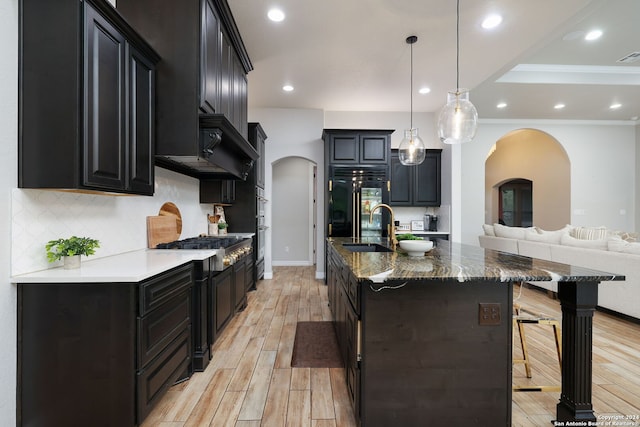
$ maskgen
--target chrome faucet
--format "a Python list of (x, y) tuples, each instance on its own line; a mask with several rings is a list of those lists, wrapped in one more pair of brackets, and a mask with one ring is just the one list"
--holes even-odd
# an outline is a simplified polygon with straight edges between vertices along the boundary
[(398, 240), (396, 239), (395, 226), (394, 213), (392, 209), (389, 205), (382, 203), (376, 205), (371, 209), (370, 214), (369, 223), (371, 224), (373, 221), (373, 215), (375, 210), (379, 208), (387, 208), (390, 213), (390, 221), (389, 234), (390, 234), (389, 238), (394, 250), (398, 244)]

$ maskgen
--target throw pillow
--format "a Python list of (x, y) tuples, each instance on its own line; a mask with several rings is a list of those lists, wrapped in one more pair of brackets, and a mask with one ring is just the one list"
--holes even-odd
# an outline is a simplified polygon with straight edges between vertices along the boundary
[(529, 229), (525, 231), (525, 240), (554, 244), (560, 244), (562, 235), (568, 233), (572, 228), (569, 224), (563, 228), (558, 230), (550, 231), (545, 230), (538, 228), (534, 231), (529, 230)]
[(561, 235), (560, 245), (563, 245), (584, 248), (604, 250), (608, 249), (607, 239), (594, 240), (586, 239), (579, 239), (572, 236), (568, 233)]
[(597, 227), (583, 227), (576, 227), (570, 232), (571, 236), (577, 239), (586, 240), (603, 240), (607, 238), (607, 230), (605, 226)]
[(617, 235), (614, 235), (609, 238), (607, 242), (609, 251), (621, 252), (625, 253), (636, 254), (640, 255), (640, 243), (630, 242), (625, 241), (624, 239)]
[(614, 230), (609, 232), (610, 237), (611, 236), (618, 236), (623, 240), (627, 242), (638, 242), (639, 240), (639, 234), (636, 232), (627, 232), (618, 230)]
[[(525, 230), (528, 228), (518, 227), (511, 227), (495, 223), (493, 224), (495, 234), (497, 237), (501, 237), (525, 240)], [(534, 229), (533, 227), (528, 229)]]
[(496, 236), (493, 225), (487, 224), (483, 224), (483, 229), (486, 236)]

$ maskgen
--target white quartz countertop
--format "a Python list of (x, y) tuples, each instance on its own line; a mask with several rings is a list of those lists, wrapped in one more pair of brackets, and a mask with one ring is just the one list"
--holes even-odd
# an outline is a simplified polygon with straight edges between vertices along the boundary
[(11, 282), (19, 284), (38, 283), (99, 283), (138, 282), (176, 267), (195, 260), (203, 260), (214, 255), (216, 250), (166, 250), (144, 249), (106, 257), (94, 259), (83, 257), (80, 269), (66, 270), (60, 267), (25, 274), (11, 277)]

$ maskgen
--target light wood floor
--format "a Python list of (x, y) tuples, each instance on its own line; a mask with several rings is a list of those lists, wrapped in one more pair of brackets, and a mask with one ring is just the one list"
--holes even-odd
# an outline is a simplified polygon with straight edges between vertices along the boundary
[[(326, 290), (323, 281), (314, 279), (314, 267), (277, 267), (272, 280), (260, 281), (257, 291), (249, 293), (248, 308), (234, 318), (214, 347), (213, 358), (205, 372), (194, 374), (191, 379), (173, 387), (144, 422), (143, 427), (233, 426), (352, 427), (355, 423), (346, 390), (342, 369), (291, 368), (290, 364), (296, 321), (330, 320)], [(640, 417), (640, 326), (597, 312), (594, 319), (593, 392), (594, 409), (603, 426), (605, 417)], [(518, 385), (534, 384), (541, 385), (560, 384), (559, 369), (550, 326), (527, 325), (527, 341), (533, 365), (533, 379), (526, 379), (523, 365), (514, 365), (513, 382)], [(549, 426), (553, 420), (559, 393), (543, 392), (513, 393), (513, 426)], [(525, 288), (518, 301), (522, 304), (559, 317), (559, 303), (540, 292)], [(627, 424), (613, 424), (630, 420), (610, 418), (612, 425), (640, 425), (638, 418)], [(520, 357), (520, 349), (516, 342), (513, 355)]]

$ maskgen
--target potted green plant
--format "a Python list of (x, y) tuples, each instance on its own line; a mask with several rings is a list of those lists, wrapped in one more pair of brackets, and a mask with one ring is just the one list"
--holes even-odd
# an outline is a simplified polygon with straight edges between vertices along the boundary
[(228, 224), (225, 222), (218, 222), (218, 226), (219, 232), (220, 235), (224, 235), (227, 234), (227, 230)]
[(56, 240), (52, 240), (47, 243), (45, 247), (47, 252), (47, 257), (49, 262), (53, 262), (62, 259), (64, 260), (64, 268), (67, 269), (79, 268), (81, 255), (89, 256), (95, 254), (95, 249), (100, 247), (98, 240), (86, 237), (81, 237), (73, 236), (66, 239), (61, 238)]

